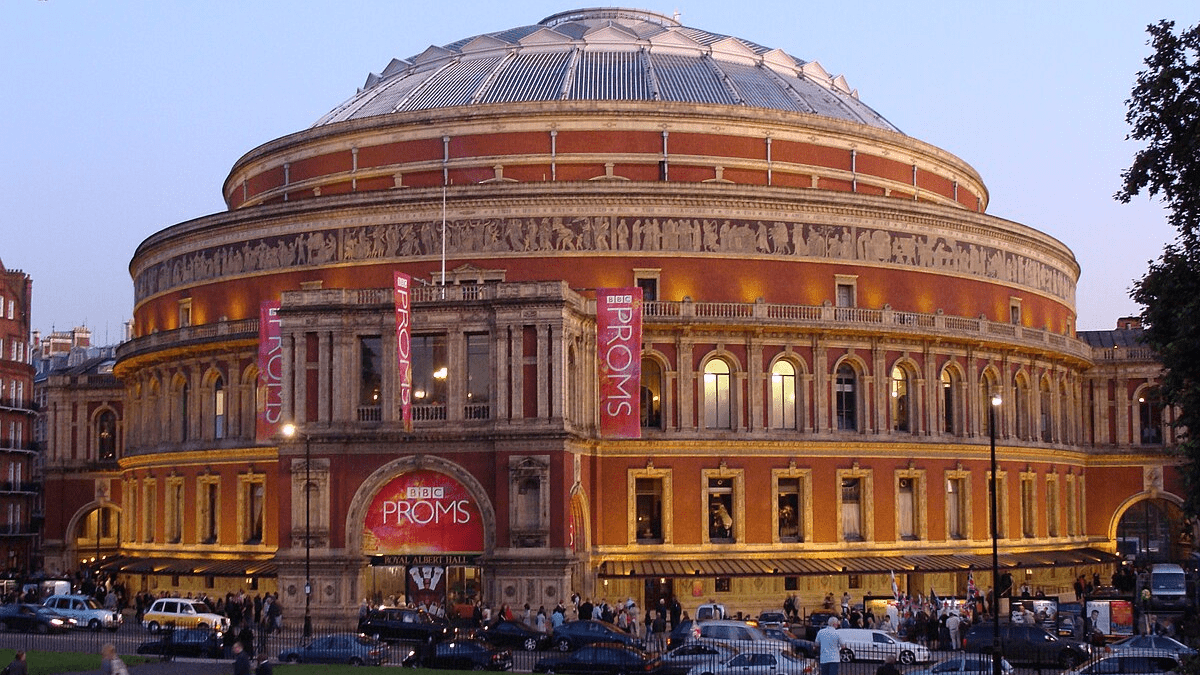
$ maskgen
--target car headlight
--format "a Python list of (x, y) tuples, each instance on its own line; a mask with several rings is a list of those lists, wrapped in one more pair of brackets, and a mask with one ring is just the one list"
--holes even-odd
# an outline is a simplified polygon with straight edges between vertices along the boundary
[(56, 618), (57, 619), (51, 619), (50, 622), (53, 625), (60, 626), (64, 625), (64, 621)]

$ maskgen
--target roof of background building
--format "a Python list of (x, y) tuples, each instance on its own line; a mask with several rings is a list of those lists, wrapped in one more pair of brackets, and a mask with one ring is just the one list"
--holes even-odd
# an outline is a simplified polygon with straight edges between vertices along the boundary
[(831, 76), (821, 66), (747, 40), (684, 26), (676, 19), (649, 11), (608, 8), (575, 10), (554, 15), (534, 24), (465, 38), (443, 46), (435, 46), (407, 59), (393, 59), (380, 74), (372, 73), (357, 94), (318, 120), (313, 127), (399, 112), (458, 106), (557, 100), (603, 100), (656, 101), (731, 105), (813, 114), (894, 131), (898, 129), (860, 100), (842, 76)]

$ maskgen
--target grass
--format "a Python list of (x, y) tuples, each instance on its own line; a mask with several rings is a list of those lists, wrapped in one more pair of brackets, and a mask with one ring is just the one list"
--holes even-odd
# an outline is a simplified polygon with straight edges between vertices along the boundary
[[(101, 667), (101, 658), (99, 654), (62, 652), (28, 651), (26, 657), (29, 675), (53, 675), (58, 673), (97, 670)], [(13, 660), (15, 653), (14, 649), (0, 649), (0, 669)], [(145, 663), (147, 659), (142, 656), (121, 656), (122, 660), (129, 666)]]

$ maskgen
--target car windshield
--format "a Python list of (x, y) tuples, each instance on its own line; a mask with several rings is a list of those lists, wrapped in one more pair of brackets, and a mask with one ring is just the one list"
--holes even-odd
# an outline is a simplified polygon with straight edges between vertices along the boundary
[(93, 598), (88, 598), (84, 599), (85, 606), (89, 609), (101, 609), (103, 608), (101, 604)]
[(1186, 584), (1185, 575), (1181, 573), (1151, 573), (1151, 580), (1152, 591), (1163, 591), (1184, 592), (1186, 589)]
[(190, 604), (196, 613), (204, 613), (209, 614), (214, 613), (212, 609), (205, 603), (200, 601), (197, 601)]

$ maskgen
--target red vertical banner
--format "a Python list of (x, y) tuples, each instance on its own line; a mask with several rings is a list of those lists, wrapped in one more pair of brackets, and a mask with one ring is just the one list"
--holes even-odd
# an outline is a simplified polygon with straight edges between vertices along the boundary
[(601, 435), (611, 438), (640, 438), (640, 374), (642, 323), (642, 289), (636, 288), (597, 289), (597, 337)]
[(398, 367), (398, 385), (401, 410), (401, 417), (405, 431), (412, 431), (412, 379), (410, 294), (411, 276), (397, 271), (394, 275), (394, 290)]
[(280, 301), (266, 301), (260, 304), (258, 367), (259, 371), (258, 383), (256, 437), (260, 440), (266, 440), (280, 433), (282, 420), (283, 357), (279, 314)]

